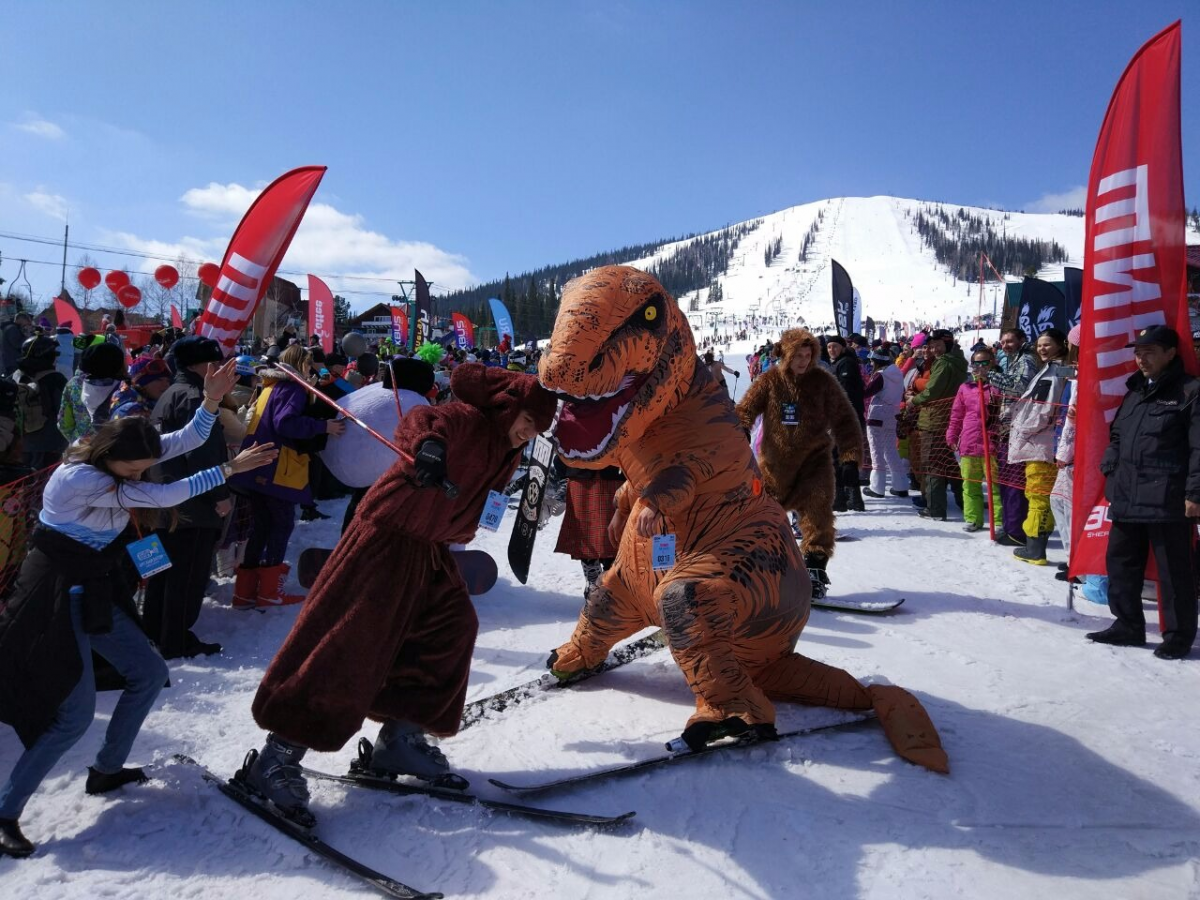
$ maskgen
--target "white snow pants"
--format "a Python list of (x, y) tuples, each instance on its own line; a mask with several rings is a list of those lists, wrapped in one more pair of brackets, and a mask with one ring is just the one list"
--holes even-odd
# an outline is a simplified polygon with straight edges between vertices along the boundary
[(884, 494), (886, 481), (890, 480), (891, 490), (907, 490), (908, 484), (907, 475), (903, 467), (897, 443), (895, 422), (881, 426), (867, 425), (867, 436), (872, 465), (870, 487), (875, 493)]

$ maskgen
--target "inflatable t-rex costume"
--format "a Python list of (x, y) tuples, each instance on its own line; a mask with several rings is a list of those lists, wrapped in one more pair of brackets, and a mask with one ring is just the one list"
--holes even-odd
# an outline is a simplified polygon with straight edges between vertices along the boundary
[[(936, 730), (918, 701), (899, 687), (861, 685), (846, 672), (792, 652), (810, 612), (811, 585), (782, 508), (762, 488), (761, 476), (731, 401), (697, 359), (692, 333), (676, 302), (652, 276), (630, 267), (610, 266), (594, 270), (566, 285), (550, 343), (540, 361), (539, 380), (564, 398), (557, 433), (562, 457), (572, 466), (591, 468), (619, 465), (628, 480), (615, 499), (626, 521), (615, 564), (585, 603), (573, 636), (550, 657), (555, 674), (566, 675), (599, 664), (616, 642), (650, 625), (663, 626), (672, 652), (696, 697), (696, 710), (683, 734), (691, 746), (751, 728), (767, 738), (774, 734), (774, 699), (848, 709), (876, 709), (895, 749), (904, 758), (939, 772), (948, 767)], [(652, 570), (650, 538), (640, 536), (636, 524), (645, 509), (662, 513), (664, 531), (676, 535), (676, 562), (670, 570)]]

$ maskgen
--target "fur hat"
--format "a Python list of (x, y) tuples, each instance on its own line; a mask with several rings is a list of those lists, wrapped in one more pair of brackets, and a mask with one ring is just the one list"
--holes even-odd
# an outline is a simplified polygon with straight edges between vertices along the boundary
[(435, 379), (433, 367), (426, 361), (414, 358), (396, 357), (382, 370), (382, 381), (390, 389), (394, 377), (394, 386), (398, 389), (410, 390), (418, 394), (425, 395), (434, 387)]
[(102, 379), (117, 378), (125, 372), (125, 361), (123, 351), (113, 343), (103, 342), (89, 345), (81, 354), (80, 371), (93, 378)]
[(208, 363), (218, 363), (224, 360), (220, 345), (213, 339), (194, 335), (190, 335), (175, 342), (172, 346), (172, 350), (177, 366), (181, 368)]
[(557, 406), (557, 397), (539, 384), (535, 376), (510, 371), (477, 363), (464, 363), (455, 368), (451, 376), (450, 387), (456, 398), (483, 411), (503, 430), (507, 431), (523, 410), (531, 414), (539, 431), (545, 431), (551, 425)]
[(784, 331), (778, 343), (781, 359), (781, 364), (785, 367), (789, 366), (796, 351), (805, 346), (809, 346), (812, 351), (811, 364), (815, 364), (820, 358), (820, 344), (817, 338), (808, 330), (801, 328)]

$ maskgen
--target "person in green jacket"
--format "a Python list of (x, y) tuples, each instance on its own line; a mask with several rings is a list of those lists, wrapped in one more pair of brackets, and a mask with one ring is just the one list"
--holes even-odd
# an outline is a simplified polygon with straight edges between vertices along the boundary
[(918, 408), (918, 429), (922, 431), (920, 467), (925, 476), (926, 508), (919, 513), (922, 517), (943, 521), (947, 519), (946, 491), (948, 484), (948, 476), (955, 468), (953, 458), (945, 459), (945, 436), (949, 422), (952, 400), (961, 384), (967, 380), (968, 367), (962, 351), (955, 343), (953, 334), (949, 330), (940, 329), (933, 332), (926, 344), (927, 358), (933, 359), (930, 377), (924, 390), (918, 393), (909, 392), (906, 398), (909, 404)]

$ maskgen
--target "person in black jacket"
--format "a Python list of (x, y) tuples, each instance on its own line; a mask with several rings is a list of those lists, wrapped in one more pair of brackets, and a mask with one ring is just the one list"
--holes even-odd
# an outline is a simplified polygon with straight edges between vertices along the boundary
[[(838, 334), (826, 339), (826, 348), (830, 361), (832, 372), (850, 401), (859, 421), (860, 433), (865, 433), (865, 389), (859, 362), (854, 352), (848, 352), (846, 340)], [(865, 505), (862, 496), (857, 462), (849, 461), (835, 464), (836, 488), (834, 507), (835, 511), (865, 511)], [(862, 448), (837, 448), (837, 453), (842, 456), (851, 451), (858, 457)]]
[(25, 464), (35, 469), (41, 469), (58, 462), (67, 446), (67, 441), (58, 430), (57, 418), (67, 380), (56, 368), (56, 360), (59, 354), (58, 342), (54, 338), (39, 335), (26, 339), (22, 347), (21, 357), (17, 364), (18, 374), (17, 381), (27, 393), (28, 401), (25, 412), (24, 433)]
[[(201, 641), (192, 630), (199, 615), (212, 567), (214, 551), (221, 534), (224, 519), (233, 509), (229, 487), (222, 485), (213, 490), (194, 497), (179, 506), (175, 527), (163, 527), (158, 532), (165, 550), (173, 565), (147, 582), (143, 613), (147, 634), (155, 641), (164, 659), (221, 653), (219, 643)], [(163, 434), (180, 430), (189, 423), (204, 400), (204, 379), (211, 366), (222, 361), (222, 350), (214, 339), (191, 335), (176, 342), (172, 349), (177, 371), (174, 382), (157, 400), (150, 420)], [(228, 452), (219, 418), (203, 445), (158, 466), (162, 481), (175, 481), (227, 462)]]
[(1107, 551), (1110, 608), (1117, 621), (1105, 630), (1086, 635), (1091, 641), (1122, 646), (1142, 646), (1146, 641), (1141, 595), (1148, 550), (1155, 554), (1164, 625), (1162, 644), (1155, 651), (1156, 658), (1179, 659), (1188, 656), (1197, 633), (1197, 590), (1191, 546), (1195, 518), (1200, 518), (1200, 381), (1186, 373), (1177, 353), (1178, 333), (1163, 325), (1142, 330), (1132, 344), (1139, 369), (1127, 382), (1128, 391), (1110, 429), (1110, 443), (1099, 466), (1107, 478), (1105, 492), (1110, 504), (1111, 526)]

